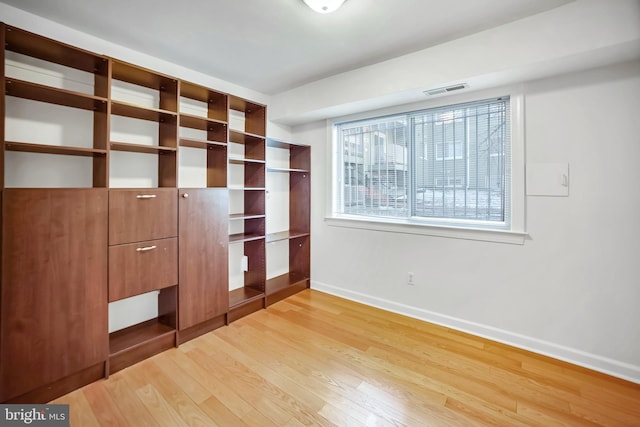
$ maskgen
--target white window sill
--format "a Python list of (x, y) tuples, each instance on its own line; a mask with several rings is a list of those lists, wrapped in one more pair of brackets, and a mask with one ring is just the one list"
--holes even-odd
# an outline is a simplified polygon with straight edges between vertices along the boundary
[(523, 245), (525, 241), (529, 238), (528, 233), (505, 230), (478, 229), (458, 227), (446, 225), (427, 225), (409, 221), (403, 221), (381, 218), (361, 218), (353, 216), (345, 216), (343, 217), (326, 217), (325, 222), (330, 226), (363, 229), (368, 230), (399, 233), (423, 235), (450, 238), (483, 241), (510, 244)]

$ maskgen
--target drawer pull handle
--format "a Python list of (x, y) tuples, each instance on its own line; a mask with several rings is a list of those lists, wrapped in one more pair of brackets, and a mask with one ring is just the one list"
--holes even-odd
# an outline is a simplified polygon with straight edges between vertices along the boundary
[(144, 247), (138, 248), (136, 248), (136, 251), (141, 252), (149, 251), (157, 248), (156, 244), (151, 246)]
[(158, 196), (154, 194), (140, 194), (135, 196), (137, 197), (135, 198), (140, 199), (150, 199), (155, 198)]

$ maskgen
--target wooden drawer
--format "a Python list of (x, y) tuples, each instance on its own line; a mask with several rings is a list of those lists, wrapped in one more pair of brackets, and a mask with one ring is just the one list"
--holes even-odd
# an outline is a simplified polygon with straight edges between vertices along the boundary
[(109, 245), (115, 245), (177, 236), (177, 188), (159, 188), (157, 189), (114, 189), (109, 191)]
[(178, 249), (177, 238), (170, 238), (109, 247), (109, 302), (176, 285), (178, 281), (178, 268), (177, 259)]

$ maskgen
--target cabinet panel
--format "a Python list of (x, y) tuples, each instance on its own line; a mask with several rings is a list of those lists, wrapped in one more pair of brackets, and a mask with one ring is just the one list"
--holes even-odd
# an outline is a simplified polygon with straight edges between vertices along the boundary
[(125, 189), (109, 190), (109, 244), (113, 245), (172, 237), (177, 236), (177, 190), (170, 188), (156, 189)]
[(165, 239), (113, 246), (109, 248), (109, 302), (115, 301), (135, 295), (176, 285), (178, 281), (178, 266), (177, 261), (178, 247), (177, 238)]
[(108, 353), (107, 338), (107, 189), (4, 189), (2, 197), (2, 256), (2, 269), (0, 375), (0, 402), (21, 395), (105, 361)]
[(179, 216), (180, 220), (179, 235), (179, 305), (179, 329), (183, 330), (225, 313), (228, 307), (228, 193), (226, 189), (210, 188), (212, 189), (179, 189)]

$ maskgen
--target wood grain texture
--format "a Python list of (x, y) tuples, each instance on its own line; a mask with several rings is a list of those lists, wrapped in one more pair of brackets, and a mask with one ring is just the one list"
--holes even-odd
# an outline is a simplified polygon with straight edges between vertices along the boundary
[(23, 394), (105, 361), (107, 350), (107, 189), (5, 189), (3, 193), (1, 326), (1, 343), (0, 402)]
[[(631, 383), (546, 357), (311, 290), (305, 290), (262, 310), (248, 315), (231, 324), (146, 360), (97, 383), (58, 399), (55, 403), (71, 403), (72, 420), (96, 420), (102, 426), (124, 419), (128, 425), (295, 426), (305, 425), (334, 426), (394, 425), (423, 426), (640, 426), (640, 385)], [(111, 395), (102, 404), (97, 397), (103, 393)]]
[(178, 281), (178, 241), (176, 237), (167, 239), (147, 241), (138, 243), (118, 245), (109, 247), (109, 302), (115, 301), (155, 290), (177, 285)]
[(179, 213), (180, 217), (179, 255), (180, 259), (179, 280), (179, 329), (183, 330), (214, 318), (225, 313), (228, 307), (228, 193), (226, 189), (211, 188), (207, 189), (180, 189)]
[(152, 189), (109, 189), (109, 245), (113, 245), (173, 237), (177, 237), (177, 217), (178, 213), (177, 200), (177, 190), (170, 188), (156, 188)]
[(310, 172), (292, 172), (290, 175), (290, 205), (289, 209), (290, 225), (290, 230), (298, 232), (310, 232), (310, 209), (311, 203)]

